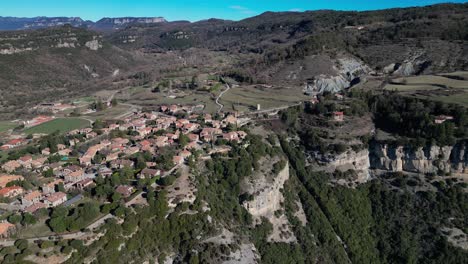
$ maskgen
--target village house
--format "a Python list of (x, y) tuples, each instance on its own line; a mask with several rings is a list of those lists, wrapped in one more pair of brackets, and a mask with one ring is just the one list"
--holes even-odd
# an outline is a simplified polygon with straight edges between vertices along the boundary
[(17, 170), (17, 169), (21, 167), (21, 165), (18, 161), (14, 160), (10, 161), (9, 161), (2, 165), (2, 169), (10, 173)]
[(98, 175), (99, 175), (105, 178), (106, 177), (113, 175), (112, 174), (112, 170), (109, 168), (105, 166), (101, 166), (98, 170)]
[(232, 125), (237, 125), (237, 118), (233, 115), (228, 115), (227, 117), (222, 120), (222, 124), (223, 126), (227, 126), (231, 124)]
[(0, 223), (0, 238), (7, 238), (14, 234), (16, 230), (16, 229), (15, 225), (12, 224), (5, 221)]
[(21, 200), (21, 203), (26, 206), (29, 206), (34, 204), (40, 202), (41, 196), (42, 198), (42, 193), (36, 190), (37, 191), (33, 191), (23, 196)]
[(131, 147), (129, 148), (124, 151), (125, 155), (132, 155), (137, 153), (141, 150), (137, 147)]
[(18, 159), (19, 164), (25, 168), (29, 168), (29, 169), (31, 168), (32, 156), (28, 155), (24, 156)]
[(198, 142), (199, 140), (199, 135), (192, 133), (188, 134), (187, 135), (191, 142)]
[(166, 136), (159, 136), (157, 137), (156, 138), (156, 144), (154, 144), (158, 147), (162, 147), (167, 146), (169, 145), (168, 140), (170, 139)]
[(24, 189), (22, 187), (16, 186), (10, 186), (12, 187), (7, 187), (0, 189), (0, 196), (2, 197), (6, 197), (10, 198), (11, 197), (15, 197), (19, 195), (24, 193)]
[(141, 137), (144, 137), (152, 133), (153, 131), (154, 130), (150, 127), (144, 127), (146, 128), (142, 128), (137, 130), (138, 132)]
[(182, 132), (185, 134), (195, 131), (198, 129), (199, 129), (200, 125), (195, 123), (187, 123), (189, 124), (185, 124), (182, 128)]
[(56, 187), (60, 184), (62, 184), (65, 182), (61, 179), (57, 179), (53, 181), (42, 186), (42, 192), (46, 194), (50, 194), (55, 192), (56, 191)]
[(105, 159), (106, 161), (107, 162), (115, 160), (119, 158), (119, 156), (120, 152), (114, 152), (109, 154), (108, 154)]
[(185, 159), (191, 156), (192, 154), (191, 152), (187, 150), (184, 150), (180, 152), (179, 155), (180, 156), (181, 156)]
[(86, 179), (81, 181), (80, 181), (75, 184), (77, 189), (83, 190), (93, 185), (94, 183), (95, 182), (91, 179)]
[(200, 131), (200, 136), (205, 142), (209, 142), (214, 140), (218, 137), (217, 136), (222, 134), (222, 130), (218, 128), (203, 128), (201, 132)]
[(57, 144), (57, 148), (59, 151), (62, 150), (66, 149), (66, 145), (62, 144)]
[(434, 120), (435, 124), (441, 124), (445, 122), (446, 121), (452, 120), (455, 119), (451, 116), (441, 115), (437, 116), (436, 116)]
[(24, 179), (24, 177), (19, 175), (12, 175), (4, 174), (0, 174), (0, 188), (2, 188), (6, 187), (7, 184), (14, 181), (23, 181)]
[(48, 160), (47, 159), (46, 157), (42, 157), (32, 161), (31, 163), (31, 167), (34, 169), (38, 169), (42, 167), (43, 167), (44, 163)]
[(180, 156), (174, 156), (173, 159), (173, 163), (176, 165), (180, 165), (184, 163), (184, 157)]
[(133, 168), (134, 166), (134, 162), (130, 160), (126, 159), (118, 159), (111, 162), (110, 165), (112, 169), (123, 169), (124, 167), (128, 167)]
[(187, 150), (194, 149), (198, 149), (202, 147), (196, 142), (194, 141), (190, 142), (185, 146), (185, 149), (189, 149)]
[(344, 100), (344, 96), (342, 94), (336, 93), (334, 95), (337, 100)]
[(344, 113), (342, 112), (334, 112), (333, 115), (333, 120), (339, 122), (343, 122), (344, 120)]
[(134, 189), (132, 186), (124, 185), (119, 185), (115, 190), (116, 192), (120, 194), (124, 197), (128, 197), (133, 193)]
[(50, 148), (46, 148), (42, 150), (41, 153), (41, 154), (46, 156), (50, 155)]
[(205, 114), (203, 117), (204, 122), (208, 124), (212, 123), (213, 119), (212, 120), (212, 115), (210, 114)]
[(47, 208), (47, 205), (45, 203), (39, 202), (37, 203), (36, 203), (26, 207), (24, 210), (26, 212), (30, 213), (34, 213), (38, 210), (43, 208)]
[(239, 141), (239, 138), (237, 132), (230, 132), (228, 133), (224, 133), (223, 135), (223, 139), (227, 140), (228, 141)]
[(55, 207), (67, 201), (67, 194), (62, 192), (57, 192), (52, 194), (51, 194), (44, 199), (44, 203), (49, 207)]
[(71, 149), (67, 148), (65, 149), (61, 149), (63, 150), (58, 151), (58, 154), (62, 156), (69, 156), (72, 151)]
[(4, 150), (11, 149), (25, 144), (28, 142), (24, 139), (20, 138), (21, 139), (13, 139), (9, 141), (3, 145), (2, 145), (1, 149)]
[(148, 179), (150, 179), (161, 175), (161, 171), (157, 169), (144, 168), (140, 173), (138, 177), (144, 179), (150, 178)]
[(68, 182), (75, 183), (79, 181), (83, 180), (87, 177), (86, 176), (84, 173), (83, 169), (79, 168), (81, 169), (77, 170), (63, 174), (65, 182)]

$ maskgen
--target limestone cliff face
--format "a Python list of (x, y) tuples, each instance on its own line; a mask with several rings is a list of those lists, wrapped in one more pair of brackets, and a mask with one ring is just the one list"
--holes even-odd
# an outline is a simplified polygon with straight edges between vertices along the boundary
[(368, 148), (360, 151), (356, 152), (352, 150), (348, 150), (348, 151), (344, 153), (334, 157), (327, 164), (328, 170), (330, 171), (339, 170), (344, 172), (349, 170), (353, 170), (356, 172), (357, 176), (356, 182), (360, 183), (364, 183), (370, 179), (370, 175), (369, 170), (370, 166), (369, 153)]
[(468, 172), (468, 155), (466, 152), (466, 143), (459, 143), (453, 146), (435, 146), (422, 148), (418, 148), (414, 150), (400, 146), (391, 146), (387, 144), (376, 143), (371, 146), (370, 164), (372, 168), (397, 172), (402, 171), (420, 173), (436, 173), (440, 172), (466, 175)]
[(254, 175), (254, 179), (248, 184), (250, 190), (248, 192), (253, 195), (253, 200), (249, 201), (245, 201), (243, 205), (253, 217), (256, 223), (261, 222), (261, 218), (264, 217), (270, 221), (273, 227), (272, 233), (268, 237), (268, 242), (282, 242), (289, 243), (296, 242), (297, 239), (291, 230), (288, 218), (284, 213), (279, 215), (274, 212), (276, 212), (283, 209), (281, 204), (285, 201), (281, 191), (285, 183), (289, 178), (289, 166), (288, 163), (278, 174), (271, 177), (267, 174), (260, 174)]
[(263, 216), (268, 218), (269, 216), (273, 215), (276, 210), (281, 209), (281, 205), (280, 204), (283, 200), (283, 196), (280, 191), (283, 187), (284, 183), (289, 179), (289, 167), (287, 164), (284, 169), (275, 177), (272, 179), (268, 179), (265, 176), (261, 177), (257, 177), (252, 183), (250, 192), (254, 195), (254, 199), (251, 201), (246, 201), (243, 206), (255, 217), (261, 217)]

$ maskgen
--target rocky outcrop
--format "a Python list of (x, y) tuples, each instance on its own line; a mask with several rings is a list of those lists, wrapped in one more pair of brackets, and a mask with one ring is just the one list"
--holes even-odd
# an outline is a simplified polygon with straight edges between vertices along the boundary
[(94, 39), (90, 41), (87, 41), (85, 44), (86, 48), (87, 47), (91, 50), (96, 51), (100, 49), (101, 47), (102, 49), (102, 45), (98, 39)]
[(351, 170), (355, 172), (357, 176), (353, 181), (359, 183), (363, 183), (367, 182), (370, 178), (370, 174), (369, 169), (370, 168), (369, 151), (366, 149), (357, 152), (352, 150), (345, 151), (346, 152), (334, 157), (332, 160), (327, 163), (328, 170), (332, 172), (338, 170), (344, 172)]
[(22, 48), (16, 48), (12, 46), (7, 47), (9, 48), (0, 48), (0, 55), (9, 55), (26, 52), (34, 50), (32, 47)]
[(324, 92), (338, 92), (342, 90), (346, 89), (350, 87), (354, 84), (360, 82), (360, 78), (370, 72), (370, 68), (361, 61), (354, 58), (348, 57), (345, 57), (338, 59), (334, 68), (338, 74), (333, 76), (321, 75), (315, 77), (307, 82), (304, 92), (311, 95), (320, 94)]
[(413, 149), (401, 146), (393, 146), (381, 143), (376, 143), (371, 146), (371, 151), (370, 160), (371, 168), (396, 172), (411, 172), (429, 174), (448, 173), (466, 175), (468, 174), (468, 155), (466, 152), (466, 143), (459, 143), (453, 146), (435, 146)]
[(269, 220), (272, 224), (273, 228), (272, 232), (268, 238), (268, 241), (273, 242), (284, 242), (288, 243), (295, 242), (296, 238), (292, 232), (287, 218), (285, 214), (277, 214), (276, 212), (283, 209), (282, 204), (284, 200), (283, 194), (281, 192), (285, 183), (289, 178), (289, 165), (287, 164), (277, 175), (273, 175), (273, 178), (264, 174), (265, 173), (255, 175), (253, 180), (248, 184), (249, 188), (248, 192), (253, 196), (253, 199), (249, 201), (245, 201), (243, 205), (253, 217), (257, 223), (261, 222), (261, 218), (263, 217)]

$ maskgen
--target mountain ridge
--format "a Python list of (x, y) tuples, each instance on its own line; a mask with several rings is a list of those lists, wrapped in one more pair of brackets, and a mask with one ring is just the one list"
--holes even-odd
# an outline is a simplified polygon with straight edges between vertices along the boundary
[(95, 22), (89, 20), (85, 20), (80, 17), (49, 17), (45, 16), (29, 17), (17, 17), (5, 16), (7, 17), (0, 16), (0, 31), (11, 31), (31, 29), (38, 29), (62, 26), (68, 24), (75, 27), (81, 27), (99, 31), (114, 30), (118, 30), (120, 26), (124, 26), (137, 23), (142, 24), (164, 23), (168, 21), (162, 17), (133, 17), (129, 16), (123, 17), (105, 17)]

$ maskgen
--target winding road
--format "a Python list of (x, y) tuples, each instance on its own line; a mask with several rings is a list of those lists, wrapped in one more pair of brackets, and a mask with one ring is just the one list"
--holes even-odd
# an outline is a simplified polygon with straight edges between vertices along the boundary
[(218, 96), (215, 101), (215, 102), (219, 107), (218, 112), (217, 110), (218, 114), (223, 109), (224, 105), (220, 103), (219, 102), (219, 98), (220, 100), (223, 95), (223, 94), (230, 90), (230, 88), (229, 84), (226, 84), (226, 90), (222, 91)]

